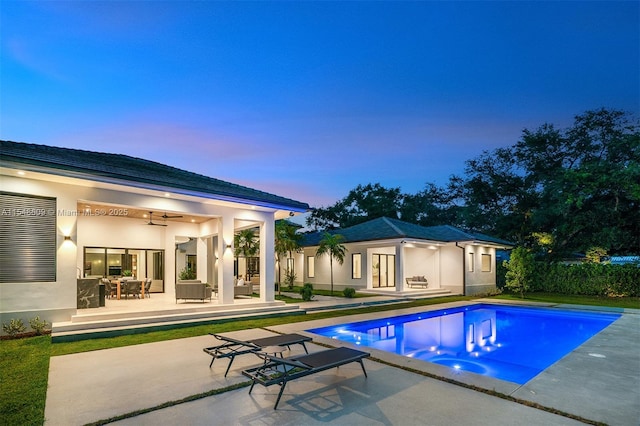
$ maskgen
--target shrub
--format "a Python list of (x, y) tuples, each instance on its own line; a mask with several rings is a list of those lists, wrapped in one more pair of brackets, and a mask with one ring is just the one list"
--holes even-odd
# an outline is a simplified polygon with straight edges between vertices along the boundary
[(36, 317), (29, 320), (29, 323), (31, 327), (36, 333), (36, 335), (42, 335), (49, 324), (46, 320), (40, 320), (39, 316), (36, 316)]
[(11, 319), (9, 324), (3, 323), (2, 327), (4, 332), (11, 336), (15, 336), (18, 334), (23, 333), (26, 329), (25, 325), (21, 319)]
[(178, 279), (183, 280), (192, 280), (196, 279), (196, 272), (191, 269), (187, 267), (184, 267), (179, 273)]
[(353, 288), (348, 287), (343, 290), (343, 293), (344, 297), (348, 298), (352, 298), (355, 297), (356, 292), (357, 291)]
[(505, 288), (506, 284), (506, 277), (505, 279), (507, 269), (505, 265), (509, 262), (504, 261), (502, 262), (496, 262), (496, 285), (497, 289), (501, 290)]
[(294, 270), (291, 270), (287, 269), (285, 273), (285, 281), (287, 285), (289, 290), (293, 290), (294, 284), (296, 277)]
[(607, 254), (607, 250), (601, 247), (594, 246), (587, 250), (585, 254), (585, 261), (588, 263), (601, 263), (602, 258), (604, 258)]
[(640, 297), (640, 267), (632, 264), (620, 265), (597, 263), (572, 264), (570, 265), (555, 263), (536, 262), (533, 274), (533, 287), (529, 290), (572, 295), (583, 295), (617, 297)]
[(308, 301), (312, 300), (313, 296), (313, 288), (312, 284), (306, 282), (300, 290), (300, 293), (304, 301)]
[(507, 270), (505, 276), (506, 282), (505, 284), (506, 288), (512, 291), (520, 293), (521, 297), (524, 298), (525, 292), (529, 290), (533, 276), (534, 268), (534, 256), (530, 251), (523, 247), (517, 247), (512, 251), (509, 262), (504, 262)]

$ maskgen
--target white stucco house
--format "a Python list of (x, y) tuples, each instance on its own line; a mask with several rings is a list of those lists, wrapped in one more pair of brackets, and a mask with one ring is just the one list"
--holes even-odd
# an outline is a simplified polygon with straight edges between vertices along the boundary
[[(334, 290), (341, 290), (347, 287), (381, 293), (428, 293), (474, 295), (492, 293), (496, 288), (496, 249), (512, 248), (512, 244), (503, 240), (480, 234), (467, 232), (449, 225), (426, 227), (386, 217), (372, 220), (348, 228), (332, 230), (328, 233), (343, 235), (342, 245), (347, 249), (343, 265), (333, 262), (334, 280)], [(313, 284), (314, 288), (328, 289), (331, 278), (330, 274), (329, 255), (316, 256), (319, 243), (323, 236), (322, 231), (305, 235), (302, 245), (303, 249), (288, 264), (293, 264), (297, 281)]]
[(136, 279), (152, 279), (151, 293), (173, 295), (179, 271), (187, 266), (196, 270), (198, 280), (219, 287), (212, 304), (234, 305), (234, 233), (245, 228), (256, 229), (260, 241), (259, 258), (254, 263), (259, 281), (259, 302), (274, 301), (275, 258), (274, 253), (274, 220), (308, 211), (308, 204), (150, 161), (128, 156), (0, 140), (0, 318), (3, 323), (19, 317), (25, 322), (36, 315), (50, 322), (67, 321), (78, 311), (77, 297), (78, 279), (97, 277), (117, 277), (129, 271)]

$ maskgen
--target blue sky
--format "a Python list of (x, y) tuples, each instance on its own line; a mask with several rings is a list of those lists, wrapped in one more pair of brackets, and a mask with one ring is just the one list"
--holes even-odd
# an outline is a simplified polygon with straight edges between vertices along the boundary
[(430, 181), (444, 186), (451, 174), (462, 174), (465, 162), (484, 151), (516, 143), (524, 128), (533, 129), (548, 121), (562, 128), (571, 124), (574, 116), (587, 110), (605, 107), (640, 112), (640, 2), (577, 2), (230, 2), (192, 1), (6, 1), (0, 3), (0, 138), (11, 140), (134, 155), (306, 202), (315, 207), (331, 205), (359, 184), (378, 183), (414, 194)]

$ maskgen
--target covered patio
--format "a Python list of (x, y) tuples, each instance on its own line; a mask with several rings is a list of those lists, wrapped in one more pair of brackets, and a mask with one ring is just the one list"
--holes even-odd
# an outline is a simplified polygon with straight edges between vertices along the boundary
[[(9, 213), (3, 217), (8, 231), (6, 252), (10, 254), (0, 286), (3, 297), (0, 315), (2, 320), (21, 318), (25, 323), (36, 315), (53, 324), (78, 322), (94, 314), (94, 310), (109, 320), (120, 321), (123, 316), (121, 309), (129, 310), (135, 304), (138, 316), (177, 315), (175, 309), (210, 309), (225, 310), (234, 305), (279, 306), (274, 297), (275, 265), (274, 244), (276, 220), (307, 211), (308, 204), (158, 163), (129, 156), (6, 141), (2, 141), (3, 156), (0, 163), (3, 185), (3, 205)], [(150, 298), (105, 300), (104, 307), (97, 303), (100, 280), (120, 281), (126, 278), (141, 282), (151, 279)], [(176, 282), (183, 279), (195, 280), (218, 290), (207, 304), (176, 303)], [(235, 235), (247, 230), (255, 233), (256, 248), (250, 258), (237, 250)], [(235, 278), (250, 271), (257, 297), (236, 297)], [(156, 304), (164, 298), (168, 303)]]

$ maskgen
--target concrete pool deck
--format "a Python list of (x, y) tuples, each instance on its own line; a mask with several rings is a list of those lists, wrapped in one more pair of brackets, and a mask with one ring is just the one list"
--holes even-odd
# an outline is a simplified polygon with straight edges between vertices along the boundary
[[(448, 368), (367, 348), (373, 359), (364, 360), (369, 377), (365, 379), (358, 363), (330, 370), (289, 383), (277, 410), (272, 409), (279, 389), (256, 386), (250, 396), (246, 387), (155, 410), (116, 423), (135, 425), (180, 424), (187, 425), (222, 424), (335, 424), (434, 425), (467, 424), (517, 425), (582, 424), (576, 420), (550, 412), (554, 410), (591, 421), (615, 425), (640, 425), (640, 310), (626, 310), (620, 319), (524, 385), (519, 385), (469, 373), (454, 374)], [(227, 377), (223, 376), (228, 360), (217, 360), (209, 370), (210, 357), (201, 350), (217, 343), (210, 335), (55, 357), (51, 358), (45, 414), (45, 425), (81, 425), (158, 406), (164, 403), (246, 382), (240, 370), (257, 363), (257, 357), (245, 356), (236, 359)], [(245, 330), (228, 334), (241, 339), (262, 337), (277, 332), (299, 332), (316, 327), (414, 312), (416, 308), (283, 325), (266, 329)], [(318, 344), (347, 345), (312, 335)], [(448, 305), (436, 305), (416, 310), (439, 309)], [(431, 375), (443, 377), (462, 385), (432, 378)], [(310, 352), (322, 349), (320, 345), (310, 344)], [(507, 396), (503, 398), (491, 395), (491, 390)], [(476, 391), (473, 386), (490, 392)], [(295, 347), (293, 354), (303, 350)]]

